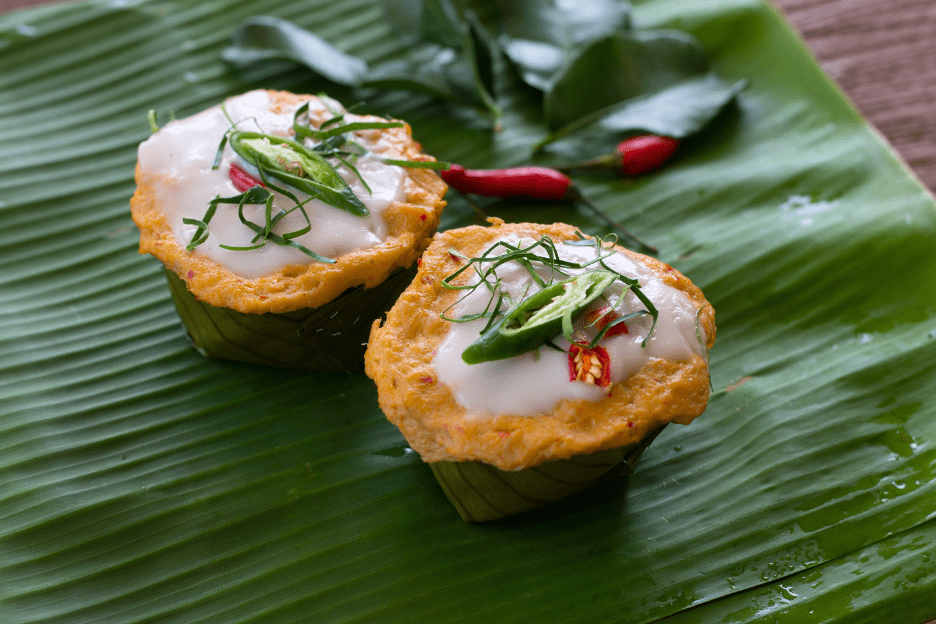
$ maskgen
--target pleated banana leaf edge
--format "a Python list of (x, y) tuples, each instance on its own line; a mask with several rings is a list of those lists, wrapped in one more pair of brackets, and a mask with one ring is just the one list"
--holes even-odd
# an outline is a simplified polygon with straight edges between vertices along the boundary
[(641, 455), (663, 429), (665, 425), (654, 430), (642, 440), (634, 444), (566, 459), (547, 462), (530, 468), (514, 471), (505, 471), (480, 461), (456, 462), (447, 461), (431, 463), (430, 468), (446, 495), (465, 522), (476, 523), (499, 519), (529, 511), (557, 501), (587, 488), (613, 472), (620, 476), (628, 476), (633, 473)]
[(175, 307), (193, 345), (202, 355), (214, 358), (316, 372), (335, 372), (356, 373), (363, 370), (363, 358), (373, 320), (383, 317), (416, 274), (415, 266), (395, 271), (382, 283), (372, 288), (357, 287), (347, 290), (335, 299), (321, 306), (284, 313), (251, 314), (211, 305), (200, 300), (186, 288), (185, 282), (169, 269), (165, 270)]

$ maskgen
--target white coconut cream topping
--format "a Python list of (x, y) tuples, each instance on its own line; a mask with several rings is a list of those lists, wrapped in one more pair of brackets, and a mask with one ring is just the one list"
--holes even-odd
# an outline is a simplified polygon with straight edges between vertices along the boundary
[[(140, 145), (138, 154), (140, 166), (164, 211), (173, 233), (183, 247), (188, 245), (198, 227), (182, 223), (184, 218), (202, 220), (211, 200), (217, 197), (232, 197), (240, 194), (229, 177), (231, 164), (240, 162), (238, 156), (226, 145), (219, 167), (213, 168), (218, 146), (234, 120), (239, 130), (292, 137), (293, 109), (277, 113), (270, 110), (273, 104), (266, 91), (252, 91), (225, 101), (224, 109), (219, 105), (187, 118), (170, 122)], [(386, 227), (382, 213), (392, 203), (403, 199), (404, 169), (383, 163), (373, 152), (389, 158), (403, 158), (398, 154), (386, 152), (388, 146), (356, 136), (350, 137), (369, 151), (357, 159), (355, 167), (367, 183), (368, 191), (355, 174), (343, 165), (335, 168), (370, 212), (369, 216), (359, 217), (315, 199), (304, 204), (311, 226), (310, 231), (293, 239), (299, 244), (323, 256), (333, 258), (352, 251), (377, 245), (386, 238)], [(237, 204), (220, 204), (209, 225), (209, 238), (196, 249), (236, 274), (249, 279), (268, 275), (290, 264), (307, 264), (315, 260), (298, 249), (270, 242), (257, 249), (231, 250), (219, 246), (250, 247), (255, 234), (239, 220)], [(308, 225), (300, 211), (295, 211), (275, 225), (273, 232), (279, 234), (298, 230)], [(255, 223), (264, 223), (265, 205), (247, 205), (243, 216)], [(275, 193), (274, 212), (294, 208), (294, 201)], [(324, 102), (311, 100), (311, 111), (326, 109)], [(361, 121), (361, 117), (345, 113), (345, 122)], [(330, 110), (342, 110), (337, 102), (328, 99)], [(296, 197), (302, 201), (309, 197), (296, 191)]]
[[(488, 319), (451, 323), (446, 337), (434, 356), (433, 363), (438, 380), (450, 387), (457, 402), (463, 407), (479, 414), (506, 412), (528, 415), (550, 410), (563, 399), (598, 401), (607, 395), (607, 388), (581, 381), (570, 381), (568, 353), (571, 344), (560, 335), (552, 341), (562, 352), (546, 346), (507, 359), (468, 364), (463, 361), (462, 352), (477, 339)], [(685, 294), (661, 281), (653, 271), (617, 252), (603, 260), (607, 266), (625, 276), (637, 279), (643, 293), (658, 310), (658, 320), (651, 333), (652, 320), (650, 316), (638, 316), (626, 321), (628, 333), (603, 339), (600, 344), (610, 355), (611, 383), (620, 382), (652, 359), (685, 360), (695, 353), (705, 358), (706, 352), (704, 331), (697, 322), (697, 307)], [(605, 299), (599, 298), (576, 321), (576, 331), (584, 331), (585, 323), (582, 319), (591, 312), (616, 302), (614, 310), (620, 317), (647, 308), (630, 290), (621, 298), (624, 284), (617, 280), (605, 293)], [(502, 279), (502, 288), (516, 301), (539, 290), (528, 271), (513, 261), (497, 268), (497, 276)], [(492, 295), (487, 288), (478, 287), (446, 314), (454, 318), (483, 311)], [(556, 248), (563, 259), (584, 264), (596, 258), (598, 247), (558, 244)], [(515, 245), (527, 246), (535, 241), (510, 237), (503, 239)], [(551, 270), (543, 265), (535, 268), (546, 280)], [(566, 269), (571, 276), (589, 269)], [(558, 282), (566, 276), (554, 276)]]

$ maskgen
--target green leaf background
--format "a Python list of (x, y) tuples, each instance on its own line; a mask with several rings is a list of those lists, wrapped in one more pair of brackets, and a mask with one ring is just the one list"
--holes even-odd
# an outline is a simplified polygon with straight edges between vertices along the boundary
[[(679, 28), (700, 38), (720, 76), (749, 86), (707, 131), (686, 142), (671, 167), (638, 180), (576, 179), (587, 198), (660, 247), (660, 255), (701, 285), (717, 311), (718, 341), (711, 355), (713, 395), (708, 411), (689, 427), (668, 427), (646, 453), (630, 481), (612, 481), (522, 518), (480, 525), (463, 524), (425, 467), (379, 411), (372, 382), (360, 375), (316, 375), (203, 359), (187, 344), (158, 262), (136, 253), (137, 237), (128, 209), (137, 144), (148, 135), (147, 109), (184, 116), (252, 87), (321, 88), (288, 63), (235, 72), (219, 60), (234, 28), (253, 14), (282, 16), (374, 64), (401, 51), (377, 3), (366, 1), (156, 1), (85, 3), (0, 15), (0, 620), (12, 622), (647, 622), (666, 617), (672, 622), (917, 622), (936, 615), (936, 408), (936, 212), (932, 199), (823, 74), (774, 9), (754, 0), (636, 2), (635, 26)], [(526, 162), (543, 132), (539, 108), (521, 90), (505, 88), (503, 131), (495, 134), (477, 113), (408, 94), (387, 93), (368, 102), (371, 108), (407, 119), (429, 153), (468, 166), (504, 166)], [(567, 206), (502, 204), (487, 209), (510, 220), (567, 221), (598, 233), (601, 224)], [(464, 199), (453, 196), (443, 226), (471, 224), (476, 216)]]
[(550, 0), (533, 0), (521, 2), (499, 0), (497, 4), (501, 32), (500, 39), (504, 53), (517, 67), (524, 81), (545, 92), (549, 90), (560, 70), (586, 46), (591, 42), (630, 28), (630, 4), (614, 0), (594, 0), (588, 3), (563, 3)]

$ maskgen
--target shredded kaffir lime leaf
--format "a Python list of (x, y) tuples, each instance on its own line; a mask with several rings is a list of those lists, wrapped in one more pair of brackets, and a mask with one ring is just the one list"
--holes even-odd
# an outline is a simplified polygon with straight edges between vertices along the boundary
[[(273, 215), (273, 193), (261, 186), (255, 186), (240, 194), (228, 198), (217, 197), (210, 201), (205, 214), (201, 220), (183, 218), (183, 223), (198, 226), (186, 249), (192, 251), (207, 240), (209, 224), (215, 213), (219, 204), (238, 204), (238, 216), (241, 222), (256, 233), (251, 245), (238, 247), (219, 244), (221, 248), (238, 251), (257, 249), (264, 246), (268, 241), (285, 246), (293, 247), (317, 261), (331, 264), (337, 261), (318, 254), (295, 241), (293, 239), (309, 231), (308, 227), (281, 235), (272, 232), (273, 225), (290, 212), (280, 211), (277, 215)], [(261, 204), (265, 205), (265, 223), (261, 224), (248, 220), (244, 213), (244, 205)], [(281, 192), (285, 189), (277, 189)]]
[(149, 109), (147, 116), (149, 125), (152, 133), (158, 132), (159, 128), (156, 111), (153, 109)]
[(403, 160), (384, 158), (380, 160), (385, 164), (409, 168), (419, 169), (446, 170), (452, 167), (452, 163), (441, 161), (423, 161)]
[[(216, 170), (220, 167), (225, 147), (230, 146), (250, 173), (261, 181), (263, 186), (256, 186), (236, 196), (224, 198), (218, 197), (211, 201), (203, 219), (184, 219), (183, 223), (198, 226), (186, 249), (193, 250), (208, 239), (208, 225), (219, 204), (237, 204), (239, 220), (256, 234), (249, 246), (218, 245), (225, 249), (241, 251), (261, 248), (268, 242), (294, 247), (318, 261), (332, 263), (336, 261), (317, 254), (293, 240), (311, 230), (311, 220), (304, 204), (314, 198), (358, 216), (366, 216), (370, 213), (329, 161), (333, 159), (346, 166), (359, 180), (369, 194), (371, 190), (355, 166), (358, 157), (367, 153), (367, 149), (346, 137), (347, 133), (360, 130), (402, 127), (403, 122), (362, 122), (344, 123), (344, 113), (334, 115), (317, 129), (301, 124), (300, 117), (308, 111), (308, 102), (298, 108), (292, 120), (296, 139), (241, 130), (222, 105), (222, 109), (231, 125), (219, 143), (212, 168)], [(281, 234), (274, 233), (273, 228), (287, 216), (296, 212), (300, 214), (305, 223), (302, 228)], [(260, 204), (265, 206), (263, 223), (252, 222), (244, 215), (244, 205)], [(294, 203), (289, 210), (274, 209), (272, 191), (278, 192)], [(295, 189), (310, 195), (308, 200), (300, 201), (290, 189)], [(314, 147), (307, 147), (304, 142), (306, 138), (319, 141)], [(155, 126), (155, 115), (150, 115), (150, 123)]]
[[(295, 111), (293, 118), (294, 138), (240, 130), (222, 104), (222, 109), (231, 125), (219, 143), (212, 168), (216, 170), (220, 167), (225, 147), (230, 146), (250, 173), (260, 180), (263, 187), (256, 186), (236, 196), (225, 198), (218, 197), (211, 201), (203, 219), (183, 219), (184, 223), (198, 227), (186, 249), (192, 250), (208, 240), (208, 224), (216, 212), (218, 204), (237, 204), (239, 220), (256, 234), (249, 246), (218, 245), (222, 248), (240, 251), (257, 249), (269, 242), (294, 247), (318, 261), (332, 263), (336, 261), (315, 253), (293, 240), (311, 230), (311, 220), (304, 205), (313, 198), (358, 216), (368, 216), (369, 210), (355, 195), (330, 161), (343, 165), (354, 175), (370, 195), (371, 189), (355, 165), (358, 158), (369, 152), (365, 147), (349, 138), (348, 134), (356, 131), (404, 127), (400, 121), (345, 121), (345, 112), (329, 110), (333, 116), (314, 129), (308, 122), (309, 101)], [(298, 211), (305, 222), (304, 228), (276, 235), (272, 230), (283, 218)], [(407, 167), (439, 169), (447, 168), (449, 163), (381, 159), (385, 164)], [(244, 205), (261, 204), (265, 206), (263, 223), (251, 222), (244, 214)], [(274, 210), (272, 203), (274, 195), (269, 190), (280, 193), (295, 204), (288, 210)], [(300, 201), (290, 189), (299, 190), (309, 195), (309, 200)], [(155, 115), (150, 115), (150, 124), (155, 127)], [(306, 139), (317, 142), (310, 147), (305, 144)]]

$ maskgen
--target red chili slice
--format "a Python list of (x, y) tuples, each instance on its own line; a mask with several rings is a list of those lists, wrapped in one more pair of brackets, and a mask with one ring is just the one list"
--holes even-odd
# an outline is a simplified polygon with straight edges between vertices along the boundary
[[(584, 315), (584, 319), (587, 324), (596, 327), (599, 331), (612, 322), (620, 318), (618, 314), (612, 310), (610, 310), (610, 306), (606, 306), (599, 309), (590, 311)], [(627, 334), (630, 332), (625, 321), (611, 327), (603, 336), (607, 338)]]
[(237, 190), (241, 192), (244, 192), (255, 186), (265, 186), (263, 183), (252, 176), (245, 171), (236, 164), (232, 163), (229, 170), (229, 177)]
[(570, 381), (581, 381), (602, 387), (610, 386), (610, 357), (606, 349), (600, 346), (589, 349), (586, 343), (573, 343), (570, 347), (568, 354)]

